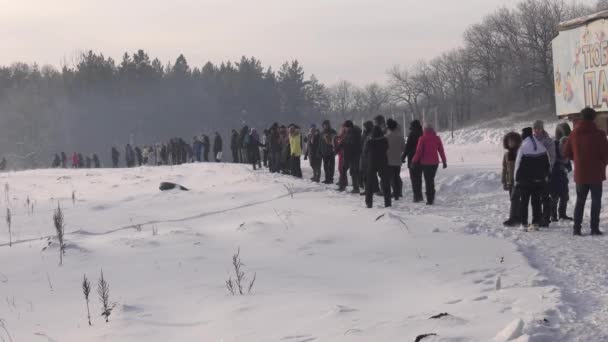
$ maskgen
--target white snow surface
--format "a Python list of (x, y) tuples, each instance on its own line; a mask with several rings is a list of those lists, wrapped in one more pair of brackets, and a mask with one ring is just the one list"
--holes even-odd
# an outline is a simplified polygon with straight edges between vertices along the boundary
[[(422, 341), (608, 341), (605, 252), (608, 242), (607, 238), (571, 238), (570, 224), (560, 223), (533, 233), (501, 227), (507, 217), (508, 199), (500, 184), (501, 138), (489, 138), (491, 128), (503, 135), (508, 127), (484, 128), (455, 143), (446, 143), (449, 169), (439, 171), (437, 206), (410, 203), (410, 182), (404, 169), (405, 198), (389, 209), (382, 208), (381, 198), (376, 197), (373, 210), (364, 208), (363, 197), (334, 191), (334, 187), (251, 169), (246, 165), (204, 163), (170, 167), (144, 167), (131, 169), (43, 170), (0, 173), (0, 188), (9, 183), (9, 202), (0, 190), (0, 209), (8, 205), (12, 212), (13, 247), (8, 246), (8, 232), (3, 221), (0, 231), (0, 341), (276, 341), (299, 342), (326, 341), (413, 341), (420, 334), (436, 333)], [(248, 279), (257, 274), (251, 294), (231, 296), (224, 285), (231, 273), (232, 254), (239, 250)], [(59, 202), (65, 213), (67, 249), (62, 267), (58, 265), (58, 250), (53, 235), (52, 215)], [(103, 319), (96, 285), (101, 269), (110, 286), (110, 301), (116, 304), (107, 324)], [(90, 302), (93, 326), (88, 327), (81, 285), (84, 273), (94, 283)], [(192, 191), (158, 191), (160, 181), (175, 181)], [(24, 207), (27, 197), (35, 203), (33, 214)], [(428, 319), (440, 313), (450, 314), (438, 319)], [(305, 179), (310, 177), (309, 167), (305, 167)]]

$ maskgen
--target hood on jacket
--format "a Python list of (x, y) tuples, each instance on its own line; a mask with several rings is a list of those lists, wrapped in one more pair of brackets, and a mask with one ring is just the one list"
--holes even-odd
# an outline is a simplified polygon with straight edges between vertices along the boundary
[(520, 134), (512, 131), (512, 132), (507, 133), (503, 138), (503, 145), (504, 149), (508, 150), (512, 149), (509, 147), (509, 141), (513, 141), (515, 142), (515, 146), (513, 149), (515, 150), (519, 149), (522, 143), (522, 138)]

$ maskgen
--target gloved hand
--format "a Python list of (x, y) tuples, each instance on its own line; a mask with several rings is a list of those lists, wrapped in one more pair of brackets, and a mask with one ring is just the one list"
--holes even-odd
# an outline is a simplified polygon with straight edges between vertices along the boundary
[(443, 169), (446, 169), (447, 167), (447, 162), (443, 162)]

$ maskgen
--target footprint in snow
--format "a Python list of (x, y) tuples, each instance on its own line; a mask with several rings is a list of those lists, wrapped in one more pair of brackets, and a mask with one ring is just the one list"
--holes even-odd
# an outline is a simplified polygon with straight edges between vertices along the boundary
[(479, 296), (481, 297), (474, 298), (473, 301), (480, 301), (487, 300), (488, 298), (488, 296)]
[(462, 299), (457, 299), (455, 300), (454, 300), (446, 302), (444, 303), (449, 305), (456, 304), (462, 302)]

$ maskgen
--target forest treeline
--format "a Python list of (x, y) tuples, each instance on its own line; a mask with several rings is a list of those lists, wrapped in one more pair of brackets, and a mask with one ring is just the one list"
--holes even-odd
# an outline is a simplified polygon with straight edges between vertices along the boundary
[(457, 126), (514, 111), (553, 104), (553, 75), (551, 41), (557, 34), (557, 24), (562, 21), (608, 8), (608, 0), (599, 0), (594, 6), (562, 0), (525, 0), (513, 6), (500, 8), (465, 30), (463, 45), (432, 59), (405, 66), (397, 66), (401, 56), (395, 56), (396, 64), (379, 83), (357, 86), (345, 80), (327, 87), (312, 74), (307, 74), (299, 61), (288, 61), (275, 71), (254, 57), (243, 57), (239, 60), (195, 66), (181, 54), (173, 62), (164, 63), (142, 50), (125, 53), (119, 61), (96, 51), (81, 52), (74, 63), (60, 67), (20, 63), (0, 67), (0, 154), (40, 155), (44, 164), (52, 153), (59, 151), (79, 151), (96, 152), (106, 159), (111, 145), (123, 146), (127, 143), (147, 144), (177, 136), (187, 137), (217, 131), (226, 137), (230, 129), (246, 125), (262, 128), (275, 121), (305, 125), (327, 118), (336, 121), (351, 119), (356, 122), (381, 114), (398, 118), (435, 120), (440, 129), (450, 127), (453, 120)]

